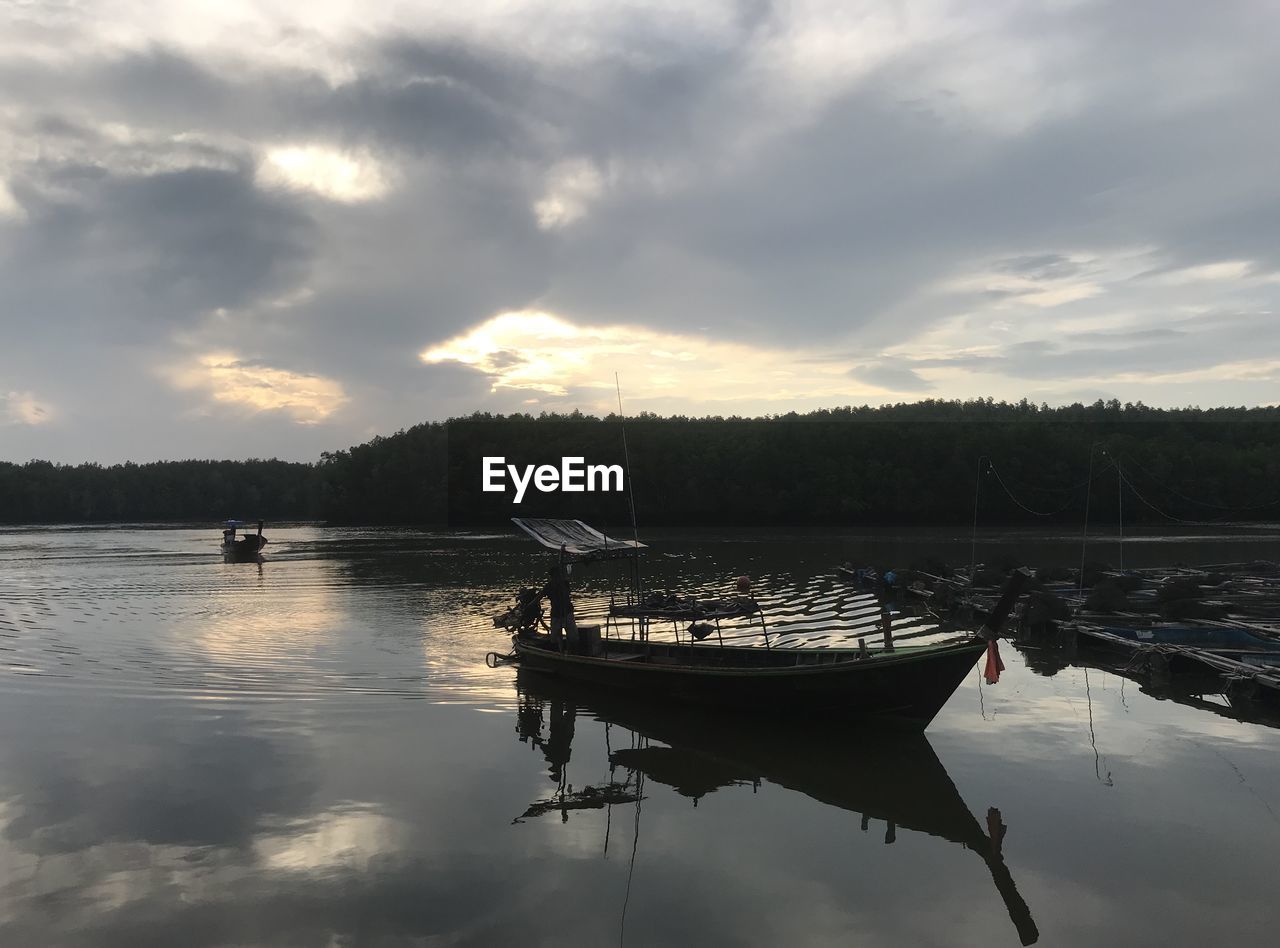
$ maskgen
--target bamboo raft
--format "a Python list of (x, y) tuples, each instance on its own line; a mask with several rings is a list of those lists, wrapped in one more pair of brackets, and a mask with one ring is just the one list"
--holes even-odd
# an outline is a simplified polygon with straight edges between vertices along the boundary
[[(1186, 567), (1086, 571), (1084, 583), (1077, 570), (1069, 577), (1040, 583), (1027, 602), (1018, 607), (1012, 624), (1022, 642), (1044, 642), (1050, 637), (1059, 648), (1064, 643), (1122, 660), (1121, 673), (1160, 686), (1176, 682), (1194, 685), (1199, 692), (1223, 694), (1235, 705), (1261, 705), (1280, 710), (1280, 563), (1260, 561)], [(918, 573), (913, 580), (934, 598), (951, 598), (950, 618), (967, 622), (983, 614), (994, 600), (994, 591), (973, 588), (968, 572), (947, 578)], [(1129, 587), (1117, 600), (1123, 608), (1102, 608), (1094, 591), (1107, 580), (1114, 588)], [(1049, 618), (1048, 602), (1060, 612), (1057, 618)]]

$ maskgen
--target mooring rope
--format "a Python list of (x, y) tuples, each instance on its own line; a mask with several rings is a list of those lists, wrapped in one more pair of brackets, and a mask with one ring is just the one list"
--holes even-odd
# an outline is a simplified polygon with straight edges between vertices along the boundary
[[(1075, 505), (1079, 501), (1074, 496), (1062, 506), (1054, 510), (1048, 511), (1037, 510), (1022, 502), (1012, 491), (1005, 482), (995, 465), (988, 459), (987, 463), (988, 469), (995, 477), (997, 481), (1008, 497), (1019, 507), (1030, 514), (1041, 517), (1054, 516), (1063, 512)], [(1084, 483), (1089, 484), (1108, 468), (1104, 468)], [(1071, 490), (1078, 489), (1081, 484)]]
[(1280, 506), (1280, 498), (1263, 503), (1247, 505), (1225, 505), (1202, 500), (1189, 496), (1166, 484), (1130, 456), (1125, 454), (1124, 461), (1139, 469), (1144, 474), (1159, 486), (1180, 499), (1188, 502), (1215, 509), (1229, 511), (1244, 511), (1265, 509), (1271, 507)]
[[(1280, 498), (1260, 503), (1229, 505), (1201, 499), (1185, 493), (1164, 482), (1129, 454), (1112, 459), (1086, 479), (1067, 487), (1043, 487), (1013, 482), (1000, 472), (990, 458), (981, 459), (1011, 502), (1027, 513), (1039, 517), (1055, 516), (1064, 512), (1079, 502), (1075, 492), (1086, 487), (1091, 488), (1093, 483), (1112, 469), (1119, 467), (1119, 478), (1145, 506), (1169, 521), (1191, 525), (1210, 525), (1224, 522), (1230, 518), (1208, 519), (1195, 519), (1179, 517), (1169, 513), (1143, 495), (1124, 471), (1122, 464), (1128, 464), (1137, 469), (1157, 486), (1182, 501), (1225, 512), (1241, 512), (1267, 509), (1280, 506)], [(1015, 487), (1020, 491), (1066, 494), (1072, 495), (1066, 503), (1054, 510), (1040, 510), (1021, 499), (1015, 491)]]
[(1222, 518), (1218, 520), (1196, 520), (1177, 517), (1160, 508), (1150, 501), (1133, 485), (1131, 480), (1121, 470), (1120, 477), (1123, 482), (1144, 505), (1161, 516), (1173, 522), (1189, 525), (1213, 525), (1227, 521), (1230, 518)]

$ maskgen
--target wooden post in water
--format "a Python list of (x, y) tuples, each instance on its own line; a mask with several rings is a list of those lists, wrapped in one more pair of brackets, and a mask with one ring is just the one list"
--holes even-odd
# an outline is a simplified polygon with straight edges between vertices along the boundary
[(1024, 568), (1019, 568), (1011, 572), (1002, 590), (1000, 597), (977, 632), (977, 636), (985, 640), (993, 640), (999, 638), (1000, 631), (1017, 601), (1032, 578), (1031, 572)]

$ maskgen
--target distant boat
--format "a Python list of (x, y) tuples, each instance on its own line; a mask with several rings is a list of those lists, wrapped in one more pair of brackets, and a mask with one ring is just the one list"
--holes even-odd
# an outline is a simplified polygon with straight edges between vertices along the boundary
[(226, 520), (224, 524), (221, 548), (225, 562), (256, 562), (260, 560), (262, 549), (268, 541), (263, 535), (264, 520), (256, 521), (257, 533), (248, 532), (252, 522), (236, 520)]
[[(600, 635), (599, 626), (579, 625), (562, 647), (526, 616), (505, 614), (494, 623), (514, 631), (512, 658), (525, 668), (604, 687), (648, 693), (658, 698), (779, 713), (789, 712), (885, 716), (920, 730), (928, 726), (976, 663), (1008, 616), (1026, 581), (1026, 573), (1015, 572), (986, 624), (983, 637), (964, 633), (933, 644), (896, 645), (890, 636), (879, 647), (827, 648), (770, 646), (766, 632), (764, 647), (723, 645), (718, 641), (695, 642), (696, 632), (683, 642), (653, 641), (646, 635), (647, 621), (673, 618), (669, 604), (637, 601), (611, 609), (611, 616), (637, 620), (640, 635), (627, 638)], [(596, 559), (638, 555), (641, 544), (611, 539), (577, 521), (518, 519), (517, 525), (547, 549), (559, 549), (561, 558)], [(745, 618), (760, 614), (754, 601), (746, 598), (709, 603), (709, 611), (699, 615), (695, 604), (681, 606), (681, 620), (717, 620), (732, 614)], [(736, 613), (723, 611), (735, 601), (742, 605)]]

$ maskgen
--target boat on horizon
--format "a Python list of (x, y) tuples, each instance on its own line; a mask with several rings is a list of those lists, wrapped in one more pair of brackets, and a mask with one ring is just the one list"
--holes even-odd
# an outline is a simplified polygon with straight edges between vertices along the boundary
[(264, 520), (256, 521), (256, 533), (249, 532), (253, 522), (238, 520), (226, 520), (223, 525), (221, 551), (226, 562), (258, 562), (261, 558), (262, 549), (268, 541), (263, 535)]

